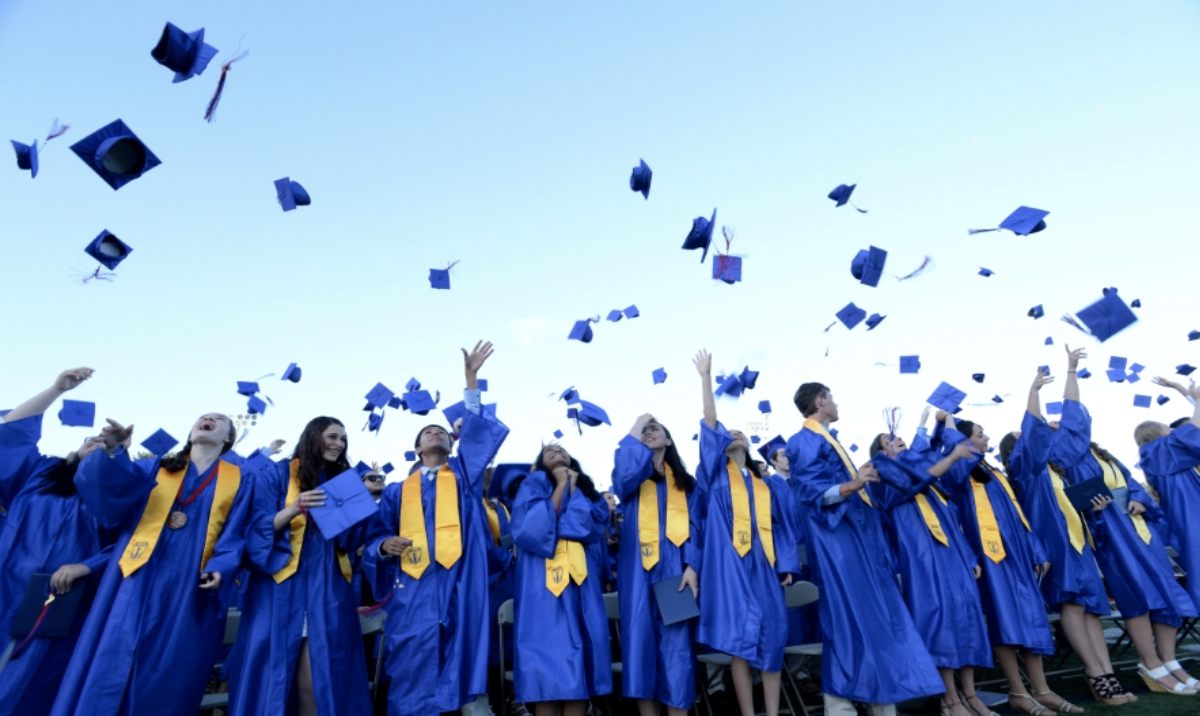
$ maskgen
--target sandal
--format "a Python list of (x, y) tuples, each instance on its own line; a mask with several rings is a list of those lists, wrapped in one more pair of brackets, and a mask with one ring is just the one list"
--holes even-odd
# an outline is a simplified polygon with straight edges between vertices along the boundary
[(1034, 697), (1054, 697), (1061, 702), (1056, 706), (1052, 706), (1039, 701), (1044, 706), (1052, 708), (1061, 713), (1085, 713), (1084, 709), (1073, 704), (1067, 701), (1052, 691), (1044, 692), (1032, 692)]
[(940, 712), (940, 716), (954, 716), (953, 708), (957, 706), (966, 708), (962, 702), (957, 700), (948, 703), (943, 701), (941, 704)]
[[(1009, 705), (1021, 712), (1033, 716), (1042, 716), (1042, 714), (1050, 714), (1053, 712), (1041, 704), (1032, 695), (1025, 693), (1021, 693), (1009, 692)], [(1028, 711), (1024, 710), (1012, 703), (1012, 698), (1021, 698), (1026, 699), (1033, 703), (1033, 709)]]
[(1166, 665), (1161, 666), (1155, 669), (1148, 669), (1139, 661), (1138, 668), (1139, 675), (1151, 692), (1183, 696), (1192, 696), (1196, 694), (1195, 690), (1189, 688), (1177, 680), (1173, 687), (1168, 687), (1157, 680), (1169, 676), (1174, 679)]
[(1127, 701), (1119, 695), (1124, 693), (1118, 684), (1114, 685), (1113, 681), (1109, 680), (1108, 675), (1093, 677), (1084, 674), (1092, 697), (1095, 701), (1111, 706), (1122, 705)]
[(1110, 673), (1102, 676), (1107, 679), (1112, 686), (1114, 690), (1120, 694), (1113, 697), (1126, 703), (1137, 703), (1138, 697), (1124, 688), (1114, 673)]
[(1179, 671), (1184, 673), (1187, 677), (1186, 682), (1175, 677), (1189, 689), (1200, 691), (1200, 681), (1190, 676), (1178, 661), (1171, 661), (1169, 662), (1164, 662), (1164, 666), (1168, 671), (1173, 672)]
[[(976, 716), (1000, 716), (989, 709), (986, 704), (979, 697), (977, 693), (973, 693), (968, 695), (960, 691), (959, 694), (960, 700), (962, 700), (966, 709)], [(977, 709), (969, 703), (972, 699), (976, 700), (983, 706), (982, 710)]]

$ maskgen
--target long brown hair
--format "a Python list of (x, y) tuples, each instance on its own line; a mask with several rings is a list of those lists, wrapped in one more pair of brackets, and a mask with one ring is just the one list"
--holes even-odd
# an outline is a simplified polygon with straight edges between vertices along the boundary
[(334, 424), (345, 427), (341, 421), (332, 417), (322, 416), (313, 419), (307, 424), (292, 454), (292, 459), (300, 459), (299, 472), (301, 492), (315, 489), (321, 482), (321, 474), (324, 469), (326, 480), (333, 478), (350, 468), (348, 460), (348, 442), (335, 463), (329, 464), (323, 457), (324, 451), (321, 438), (325, 429)]

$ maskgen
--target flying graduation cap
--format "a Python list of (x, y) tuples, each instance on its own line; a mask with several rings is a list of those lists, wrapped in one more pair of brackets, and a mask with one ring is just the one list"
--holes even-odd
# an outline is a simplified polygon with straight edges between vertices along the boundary
[(1035, 319), (1039, 319), (1044, 316), (1043, 306), (1040, 304), (1031, 308), (1027, 313), (1028, 316)]
[(708, 250), (711, 244), (713, 231), (715, 227), (715, 218), (718, 210), (714, 208), (712, 218), (698, 217), (693, 220), (693, 225), (681, 248), (685, 250), (703, 249), (701, 263), (705, 261)]
[(58, 415), (62, 425), (70, 427), (94, 427), (95, 403), (91, 402), (64, 399)]
[(140, 444), (153, 455), (161, 457), (167, 455), (174, 446), (178, 445), (178, 441), (161, 428)]
[(979, 271), (978, 270), (978, 275), (985, 277), (989, 277), (994, 275), (994, 271), (986, 268), (981, 267)]
[(151, 51), (152, 57), (160, 64), (176, 73), (172, 83), (179, 83), (202, 73), (218, 52), (216, 48), (204, 42), (204, 27), (191, 33), (187, 33), (171, 23), (167, 22), (158, 43)]
[(584, 343), (590, 343), (593, 338), (593, 332), (590, 326), (591, 322), (600, 322), (600, 317), (598, 317), (576, 321), (568, 337), (569, 340), (577, 340)]
[(828, 194), (828, 198), (836, 202), (835, 208), (840, 207), (848, 203), (860, 213), (867, 213), (867, 211), (856, 206), (850, 199), (853, 192), (857, 185), (855, 184), (849, 185), (841, 184), (836, 187)]
[(768, 414), (772, 412), (771, 404), (769, 400), (763, 400), (758, 403), (758, 410), (764, 414)]
[(284, 372), (281, 380), (287, 380), (296, 383), (300, 382), (302, 374), (301, 368), (295, 363), (291, 363)]
[(452, 262), (444, 269), (430, 269), (429, 274), (429, 281), (432, 289), (450, 290), (450, 271), (459, 261)]
[(1168, 396), (1160, 394), (1156, 400), (1158, 405), (1163, 405), (1171, 400)]
[(72, 150), (107, 183), (115, 190), (138, 178), (151, 169), (162, 163), (122, 120), (118, 119), (70, 146)]
[[(1099, 300), (1076, 314), (1077, 321), (1065, 314), (1061, 320), (1096, 337), (1101, 343), (1138, 321), (1137, 317), (1114, 290)], [(1086, 324), (1086, 329), (1080, 323)]]
[(887, 251), (872, 246), (867, 250), (859, 250), (851, 264), (851, 272), (854, 278), (859, 280), (863, 284), (876, 288), (882, 276), (887, 256)]
[(1176, 372), (1180, 375), (1187, 376), (1196, 370), (1195, 366), (1190, 365), (1185, 363), (1180, 365), (1176, 367)]
[(109, 231), (105, 229), (85, 247), (85, 252), (96, 260), (110, 271), (114, 270), (128, 255), (133, 249)]
[(35, 138), (32, 145), (26, 145), (20, 142), (14, 140), (10, 140), (16, 153), (18, 167), (23, 170), (31, 171), (31, 178), (36, 178), (39, 169), (38, 156), (38, 142)]
[(742, 280), (742, 257), (718, 253), (714, 256), (714, 260), (712, 274), (713, 279), (719, 280), (731, 285)]
[(866, 311), (856, 306), (852, 302), (836, 313), (837, 318), (850, 330), (857, 326), (867, 315)]
[(1188, 341), (1193, 341), (1200, 340), (1200, 331), (1194, 330), (1189, 332), (1188, 337)]
[(872, 313), (866, 320), (867, 329), (868, 331), (872, 330), (880, 324), (886, 317), (886, 315), (881, 315), (877, 313)]
[(969, 229), (969, 235), (1007, 229), (1020, 236), (1024, 236), (1044, 230), (1046, 226), (1044, 219), (1050, 212), (1024, 206), (1021, 206), (1000, 223), (999, 227), (988, 229)]
[(972, 375), (972, 379), (976, 382), (982, 384), (985, 379), (985, 373), (976, 373)]
[(1151, 396), (1147, 395), (1135, 395), (1133, 403), (1134, 407), (1147, 408), (1151, 407)]
[(917, 374), (921, 366), (919, 356), (915, 355), (910, 356), (900, 356), (900, 374)]
[(630, 187), (632, 191), (642, 193), (645, 199), (647, 199), (650, 191), (652, 176), (652, 169), (646, 164), (644, 160), (640, 160), (640, 166), (634, 167), (630, 179)]
[(951, 413), (957, 410), (966, 396), (964, 392), (956, 388), (945, 382), (941, 382), (930, 397), (926, 401), (933, 406)]
[(303, 186), (287, 177), (274, 181), (278, 200), (284, 212), (292, 211), (298, 206), (307, 206), (311, 204), (311, 198)]
[(657, 385), (658, 384), (664, 383), (667, 378), (667, 374), (664, 368), (655, 369), (652, 373), (653, 384)]

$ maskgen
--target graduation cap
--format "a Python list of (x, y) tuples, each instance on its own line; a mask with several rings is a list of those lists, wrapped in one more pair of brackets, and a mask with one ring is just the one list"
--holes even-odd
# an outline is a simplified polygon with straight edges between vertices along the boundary
[(284, 212), (292, 211), (298, 206), (306, 206), (311, 204), (311, 199), (308, 193), (299, 183), (285, 177), (274, 182), (278, 200)]
[(633, 319), (639, 317), (640, 313), (635, 305), (632, 305), (625, 309), (624, 310), (624, 314), (626, 318)]
[(243, 395), (250, 396), (260, 392), (259, 386), (257, 382), (249, 382), (237, 381), (237, 392)]
[(836, 313), (836, 316), (847, 328), (851, 330), (861, 322), (867, 315), (866, 311), (858, 307), (852, 302)]
[(407, 392), (403, 397), (403, 401), (409, 410), (418, 415), (424, 415), (436, 408), (436, 404), (428, 391), (422, 390)]
[(885, 266), (888, 251), (872, 246), (867, 250), (859, 250), (851, 264), (851, 272), (855, 279), (868, 286), (877, 287)]
[(1151, 407), (1151, 403), (1152, 401), (1151, 396), (1145, 395), (1135, 395), (1133, 403), (1135, 407), (1147, 408)]
[(836, 187), (828, 194), (828, 198), (836, 202), (835, 208), (840, 207), (848, 203), (860, 213), (867, 213), (867, 210), (862, 209), (853, 204), (850, 200), (852, 194), (857, 185), (855, 184), (849, 185), (841, 184)]
[(780, 434), (772, 438), (758, 449), (759, 454), (763, 457), (764, 461), (770, 463), (770, 458), (776, 450), (786, 448), (786, 441)]
[(707, 219), (701, 216), (694, 219), (692, 228), (681, 248), (686, 250), (703, 249), (702, 263), (706, 260), (707, 252), (711, 244), (713, 231), (715, 227), (715, 218), (718, 212), (715, 207), (711, 219)]
[(364, 429), (369, 432), (373, 432), (378, 435), (381, 428), (384, 417), (384, 413), (376, 413), (372, 412), (368, 417), (368, 421)]
[(607, 320), (613, 322), (619, 322), (624, 316), (623, 312), (619, 310), (615, 309), (611, 310), (607, 317)]
[[(603, 409), (596, 405), (587, 401), (579, 400), (579, 408), (572, 408), (568, 410), (568, 418), (576, 420), (577, 424), (582, 423), (591, 426), (597, 426), (603, 423), (611, 425), (608, 417), (606, 413)], [(581, 427), (579, 432), (582, 434)]]
[(1168, 402), (1169, 402), (1170, 398), (1168, 396), (1160, 394), (1157, 398), (1157, 402), (1160, 406)]
[[(401, 396), (395, 396), (390, 400), (388, 401), (387, 406), (394, 409), (403, 409), (408, 410)], [(373, 410), (373, 406), (368, 404), (365, 410)]]
[(593, 333), (590, 324), (594, 321), (598, 322), (598, 318), (594, 319), (588, 319), (576, 321), (568, 337), (569, 340), (577, 340), (584, 343), (590, 343), (593, 338)]
[(267, 407), (267, 403), (255, 395), (251, 395), (248, 400), (247, 410), (251, 414), (264, 414)]
[(926, 401), (937, 408), (952, 412), (957, 409), (965, 398), (966, 394), (962, 391), (958, 389), (943, 381)]
[(978, 275), (985, 277), (989, 277), (994, 275), (994, 271), (986, 268), (981, 267), (979, 271), (978, 270)]
[(1123, 370), (1109, 369), (1106, 374), (1110, 382), (1118, 383), (1125, 382), (1126, 378), (1126, 374)]
[(296, 363), (291, 363), (284, 372), (281, 380), (287, 380), (296, 383), (300, 382), (302, 370)]
[(662, 383), (666, 381), (667, 375), (665, 369), (661, 368), (656, 369), (652, 372), (653, 384), (657, 385)]
[(118, 119), (71, 146), (72, 150), (106, 182), (115, 190), (162, 163), (122, 120)]
[(168, 21), (158, 42), (151, 52), (152, 57), (160, 64), (175, 72), (174, 83), (182, 82), (194, 76), (202, 74), (218, 51), (215, 47), (204, 43), (204, 28), (188, 34)]
[(364, 462), (360, 461), (352, 468), (361, 476), (371, 472), (371, 467)]
[(644, 161), (640, 159), (640, 166), (634, 167), (630, 179), (630, 187), (632, 191), (642, 193), (645, 199), (648, 199), (652, 178), (652, 170)]
[(857, 444), (853, 443), (852, 443), (848, 449), (852, 452), (857, 452), (858, 448)]
[(1110, 356), (1109, 369), (1121, 371), (1122, 373), (1126, 370), (1127, 364), (1127, 360), (1125, 357), (1117, 356)]
[(714, 393), (715, 397), (720, 397), (724, 395), (728, 395), (732, 397), (738, 397), (743, 391), (745, 387), (737, 374), (726, 376), (718, 376), (716, 379), (718, 386)]
[(95, 415), (95, 404), (91, 402), (64, 399), (58, 415), (62, 425), (70, 427), (93, 427)]
[[(70, 635), (75, 618), (75, 614), (84, 594), (88, 591), (83, 583), (78, 583), (66, 593), (54, 595), (53, 600), (49, 601), (52, 593), (51, 574), (35, 573), (30, 576), (21, 601), (12, 618), (9, 635), (23, 642), (32, 636), (41, 639), (61, 639)], [(16, 652), (17, 656), (24, 652)], [(5, 660), (9, 659), (6, 652)]]
[(23, 170), (27, 170), (31, 171), (31, 178), (36, 178), (39, 169), (38, 156), (38, 143), (35, 138), (32, 145), (26, 145), (14, 140), (10, 140), (16, 153), (18, 167)]
[(488, 383), (487, 379), (477, 379), (477, 389), (482, 392), (488, 392)]
[(761, 442), (761, 438), (757, 435), (752, 435), (749, 441), (753, 444), (758, 444)]
[(1002, 398), (998, 395), (995, 395), (991, 400), (995, 403), (1000, 404), (1004, 402)]
[(1052, 415), (1061, 415), (1063, 411), (1063, 404), (1060, 400), (1056, 402), (1050, 402), (1046, 403), (1046, 413)]
[(564, 436), (563, 435), (562, 431), (556, 429), (553, 434), (556, 439), (560, 439)]
[(1141, 379), (1139, 374), (1134, 371), (1130, 371), (1126, 377), (1127, 381), (1132, 384), (1137, 382)]
[(405, 387), (406, 391), (410, 392), (420, 390), (421, 384), (414, 376), (406, 383)]
[(731, 285), (742, 280), (742, 257), (719, 253), (714, 256), (712, 278), (719, 280)]
[(918, 373), (920, 366), (919, 356), (915, 355), (910, 356), (900, 356), (900, 374), (914, 374)]
[(406, 451), (404, 454), (404, 459), (409, 462), (414, 462), (417, 458), (415, 451)]
[(444, 269), (430, 269), (428, 279), (432, 288), (437, 289), (442, 289), (446, 290), (450, 289), (450, 280), (449, 271)]
[(1193, 341), (1200, 340), (1200, 331), (1194, 330), (1189, 332), (1188, 337), (1188, 341)]
[(1083, 368), (1078, 371), (1077, 376), (1078, 379), (1086, 379), (1091, 377), (1091, 373), (1087, 368)]
[(972, 379), (976, 382), (982, 384), (985, 379), (985, 373), (976, 373), (972, 375)]
[(110, 271), (115, 269), (128, 255), (133, 249), (109, 231), (105, 229), (85, 247), (85, 252), (94, 258)]
[(1193, 366), (1185, 363), (1180, 365), (1176, 367), (1176, 371), (1178, 375), (1188, 376), (1197, 369)]
[(508, 488), (515, 480), (528, 476), (530, 469), (530, 465), (521, 463), (501, 463), (493, 467), (491, 480), (488, 487), (487, 498), (497, 499), (508, 492)]
[(1135, 299), (1131, 302), (1130, 307), (1133, 308), (1141, 308), (1142, 306), (1140, 299)]
[(325, 493), (325, 500), (322, 506), (308, 508), (308, 513), (315, 522), (323, 537), (327, 540), (334, 539), (355, 525), (374, 515), (379, 509), (373, 497), (364, 484), (358, 471), (352, 468), (321, 484), (321, 488)]
[(1047, 227), (1044, 219), (1050, 212), (1024, 206), (1021, 206), (1000, 223), (999, 228), (987, 229), (969, 229), (969, 235), (1006, 229), (1017, 235), (1024, 236), (1041, 231)]
[(371, 389), (365, 397), (370, 408), (377, 408), (381, 409), (389, 403), (395, 395), (394, 392), (389, 389), (381, 383), (377, 383), (375, 387)]
[(579, 401), (579, 394), (573, 386), (565, 390), (561, 393), (558, 400), (565, 401), (570, 405)]
[(1106, 297), (1112, 295), (1117, 295), (1119, 289), (1115, 287), (1108, 287), (1102, 289), (1102, 295)]
[(171, 449), (178, 445), (178, 440), (169, 435), (166, 431), (159, 429), (144, 441), (140, 445), (154, 455), (161, 457), (167, 455)]
[[(1134, 323), (1139, 319), (1114, 291), (1095, 303), (1076, 313), (1076, 317), (1086, 325), (1089, 332), (1102, 343)], [(1073, 326), (1080, 327), (1066, 316), (1062, 319)]]
[(1048, 376), (1051, 375), (1051, 371), (1049, 365), (1042, 365), (1044, 366), (1039, 366), (1038, 371)]
[(758, 403), (758, 409), (761, 413), (766, 414), (770, 414), (772, 411), (771, 405), (769, 400), (763, 400)]
[(1044, 316), (1044, 312), (1043, 308), (1041, 304), (1040, 304), (1028, 310), (1027, 315), (1035, 319), (1038, 319)]
[(1054, 343), (1052, 337), (1047, 337), (1044, 342), (1044, 345), (1053, 345)]
[(755, 388), (756, 382), (760, 372), (758, 371), (751, 371), (747, 365), (740, 374), (740, 380), (746, 390), (750, 390)]
[(872, 330), (879, 325), (886, 316), (877, 313), (873, 313), (866, 319), (867, 331)]
[(380, 469), (385, 475), (389, 474), (395, 470), (394, 465), (389, 462), (383, 465)]

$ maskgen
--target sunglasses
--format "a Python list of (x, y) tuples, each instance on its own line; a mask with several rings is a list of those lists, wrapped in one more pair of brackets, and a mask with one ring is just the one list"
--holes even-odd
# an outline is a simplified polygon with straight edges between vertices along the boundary
[(385, 478), (379, 475), (367, 475), (364, 479), (370, 482), (383, 482)]

